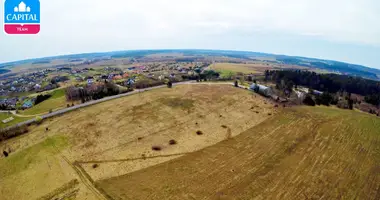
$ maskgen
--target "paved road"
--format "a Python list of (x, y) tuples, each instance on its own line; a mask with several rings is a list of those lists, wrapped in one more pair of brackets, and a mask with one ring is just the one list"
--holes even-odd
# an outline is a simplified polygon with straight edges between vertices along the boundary
[[(137, 89), (131, 92), (126, 93), (113, 96), (106, 97), (98, 100), (95, 100), (76, 105), (70, 107), (55, 111), (54, 112), (42, 115), (41, 118), (44, 119), (52, 117), (66, 113), (81, 108), (100, 103), (114, 99), (115, 99), (135, 94), (155, 89), (167, 87), (167, 85), (159, 85), (161, 86), (157, 86), (143, 89)], [(34, 118), (29, 120), (28, 120), (9, 127), (4, 128), (3, 130), (5, 130), (20, 126), (31, 124), (35, 122), (37, 120)], [(173, 83), (173, 86), (176, 85), (191, 84), (196, 82), (194, 81), (187, 81), (185, 82)]]

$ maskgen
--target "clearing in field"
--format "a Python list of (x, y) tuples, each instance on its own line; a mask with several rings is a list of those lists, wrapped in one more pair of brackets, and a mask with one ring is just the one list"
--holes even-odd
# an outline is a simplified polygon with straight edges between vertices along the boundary
[(215, 145), (171, 161), (125, 175), (99, 181), (95, 183), (114, 199), (380, 199), (380, 119), (359, 112), (320, 107), (313, 108), (307, 107), (287, 108), (281, 113), (231, 139), (226, 140)]
[(4, 200), (13, 199), (60, 199), (64, 197), (72, 199), (103, 199), (107, 196), (95, 187), (95, 182), (123, 175), (180, 157), (233, 137), (247, 130), (275, 114), (274, 106), (247, 90), (238, 89), (228, 85), (203, 85), (189, 84), (167, 88), (158, 89), (102, 103), (65, 114), (65, 115), (44, 121), (42, 125), (29, 127), (29, 133), (9, 140), (0, 144), (0, 150), (10, 152), (8, 157), (0, 156), (0, 195)]

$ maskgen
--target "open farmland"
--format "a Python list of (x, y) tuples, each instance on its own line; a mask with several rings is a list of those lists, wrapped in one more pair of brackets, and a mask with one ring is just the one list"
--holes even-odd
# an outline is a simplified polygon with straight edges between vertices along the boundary
[(220, 63), (210, 64), (209, 68), (217, 71), (221, 71), (223, 73), (224, 71), (236, 73), (239, 72), (246, 74), (262, 74), (266, 71), (264, 70), (283, 69), (287, 68), (300, 69), (309, 69), (304, 67), (299, 66), (289, 65), (270, 63), (266, 63), (258, 62), (256, 63), (239, 64), (235, 63)]
[[(192, 153), (237, 135), (262, 122), (276, 113), (272, 104), (266, 103), (264, 99), (246, 90), (235, 88), (229, 85), (201, 85), (190, 84), (154, 90), (102, 103), (71, 112), (59, 117), (46, 120), (40, 125), (29, 127), (29, 133), (9, 140), (0, 144), (0, 150), (11, 152), (8, 157), (0, 157), (0, 196), (4, 199), (59, 199), (63, 197), (74, 199), (104, 199), (104, 195), (95, 188), (93, 183), (132, 172)], [(152, 146), (159, 147), (157, 151), (152, 150)], [(176, 141), (170, 144), (170, 140)]]
[[(241, 72), (246, 74), (255, 73), (253, 74), (260, 73), (261, 73), (258, 68), (258, 66), (251, 64), (244, 64), (226, 63), (216, 63), (211, 65), (210, 64), (209, 68), (218, 71), (224, 71), (237, 72)], [(260, 66), (260, 68), (266, 69), (270, 69), (270, 67), (268, 66)]]
[(380, 199), (380, 119), (363, 113), (323, 107), (301, 107), (299, 108), (288, 108), (257, 126), (250, 128), (239, 135), (210, 147), (158, 165), (125, 175), (96, 182), (98, 186), (114, 199)]

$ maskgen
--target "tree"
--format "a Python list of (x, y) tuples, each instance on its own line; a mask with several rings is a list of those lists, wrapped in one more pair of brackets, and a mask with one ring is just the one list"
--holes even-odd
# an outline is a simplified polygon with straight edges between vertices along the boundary
[(43, 118), (39, 116), (38, 115), (35, 119), (36, 124), (38, 124), (38, 125), (42, 123)]
[(265, 76), (264, 81), (268, 81), (269, 80), (269, 76), (270, 76), (269, 70), (265, 70)]
[(353, 101), (350, 97), (348, 100), (348, 106), (351, 111), (353, 108)]
[(238, 82), (236, 79), (234, 85), (235, 87), (239, 87)]
[(172, 82), (170, 81), (168, 81), (167, 86), (168, 88), (172, 88)]
[(328, 106), (331, 104), (332, 104), (332, 102), (334, 98), (331, 94), (327, 92), (324, 92), (320, 95), (316, 95), (316, 99), (315, 101), (317, 105), (321, 105), (320, 104)]
[(45, 95), (39, 95), (37, 96), (35, 101), (34, 104), (36, 105), (46, 100), (52, 96), (49, 94)]
[(314, 106), (317, 104), (315, 102), (310, 95), (307, 95), (303, 101), (303, 102), (305, 105)]

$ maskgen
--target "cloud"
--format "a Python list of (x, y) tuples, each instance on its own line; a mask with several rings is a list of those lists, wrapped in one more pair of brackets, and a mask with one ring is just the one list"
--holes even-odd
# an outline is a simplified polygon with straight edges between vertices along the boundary
[[(72, 0), (60, 1), (53, 0), (51, 1), (42, 1), (44, 31), (45, 35), (54, 34), (76, 36), (88, 35), (101, 36), (114, 36), (118, 37), (122, 34), (125, 38), (137, 38), (152, 37), (156, 38), (167, 37), (172, 37), (179, 34), (194, 35), (213, 33), (234, 30), (239, 31), (246, 30), (287, 32), (291, 34), (310, 35), (317, 35), (328, 39), (346, 42), (361, 43), (376, 45), (380, 45), (380, 23), (376, 20), (380, 19), (380, 4), (375, 0), (233, 0), (194, 0), (190, 1), (184, 0), (167, 0), (155, 1), (149, 0), (129, 1), (107, 0), (107, 2), (96, 0), (91, 1), (87, 0), (76, 1)], [(60, 9), (63, 12), (55, 12)]]
[[(380, 16), (380, 3), (376, 0), (190, 0), (126, 0), (122, 1), (116, 0), (41, 0), (41, 9), (42, 13), (41, 24), (42, 28), (39, 36), (30, 36), (20, 37), (16, 40), (13, 36), (0, 35), (0, 44), (6, 47), (7, 51), (1, 52), (0, 60), (6, 60), (15, 58), (19, 49), (26, 44), (44, 49), (36, 51), (21, 50), (28, 56), (38, 56), (54, 55), (62, 53), (70, 53), (113, 50), (122, 49), (161, 48), (186, 48), (195, 46), (201, 48), (210, 44), (223, 43), (223, 37), (228, 38), (239, 36), (241, 41), (254, 39), (254, 34), (283, 35), (305, 36), (340, 43), (347, 43), (358, 45), (380, 46), (380, 24), (378, 20)], [(238, 49), (243, 44), (235, 44), (234, 49)], [(226, 49), (232, 45), (225, 45)], [(219, 37), (219, 41), (214, 40)]]

